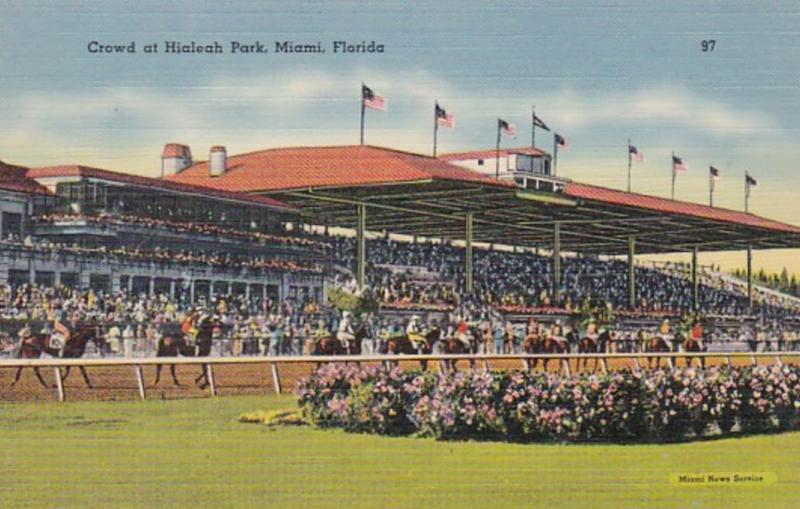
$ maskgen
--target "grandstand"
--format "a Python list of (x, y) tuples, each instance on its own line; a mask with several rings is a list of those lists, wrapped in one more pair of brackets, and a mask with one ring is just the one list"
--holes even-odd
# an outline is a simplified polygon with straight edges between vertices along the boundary
[(321, 300), (323, 287), (320, 264), (325, 261), (326, 245), (286, 233), (286, 225), (297, 224), (299, 215), (292, 207), (272, 199), (199, 187), (82, 166), (63, 166), (29, 169), (4, 165), (2, 172), (2, 208), (3, 255), (0, 264), (0, 283), (15, 286), (32, 283), (44, 286), (66, 286), (110, 293), (125, 290), (129, 293), (163, 293), (173, 296), (185, 290), (191, 302), (231, 293), (263, 298), (283, 299), (290, 295), (309, 295)]
[[(285, 324), (291, 353), (300, 353), (301, 336), (308, 337), (321, 319), (328, 330), (336, 328), (338, 316), (325, 306), (329, 288), (368, 289), (388, 313), (425, 312), (466, 316), (569, 316), (588, 301), (605, 303), (622, 318), (678, 317), (689, 311), (725, 320), (793, 320), (798, 314), (798, 301), (697, 266), (699, 251), (800, 247), (800, 228), (746, 213), (608, 189), (550, 175), (549, 155), (537, 149), (503, 150), (502, 174), (496, 179), (487, 161), (496, 151), (446, 154), (438, 158), (372, 146), (277, 148), (228, 157), (225, 147), (212, 147), (208, 161), (194, 162), (189, 147), (168, 143), (162, 154), (162, 178), (149, 178), (84, 166), (29, 168), (3, 164), (0, 170), (0, 232), (0, 317), (10, 320), (49, 320), (65, 314), (94, 315), (143, 337), (153, 324), (176, 322), (195, 305), (221, 315), (230, 335), (238, 337), (269, 336), (272, 324)], [(648, 267), (636, 263), (636, 254), (692, 251), (694, 263), (687, 266)], [(343, 235), (332, 227), (355, 230), (355, 236)], [(601, 255), (627, 255), (627, 260)]]
[[(165, 180), (272, 198), (291, 204), (322, 223), (354, 229), (358, 232), (357, 274), (360, 285), (365, 283), (366, 254), (363, 235), (367, 229), (415, 236), (465, 240), (465, 291), (473, 291), (473, 243), (502, 244), (552, 252), (554, 300), (560, 301), (561, 275), (561, 252), (628, 256), (629, 305), (635, 306), (635, 254), (687, 252), (711, 251), (800, 247), (800, 228), (747, 213), (614, 190), (551, 176), (547, 164), (534, 165), (518, 155), (506, 171), (508, 178), (496, 179), (468, 168), (468, 162), (491, 152), (443, 155), (437, 159), (401, 151), (369, 146), (274, 148), (228, 158), (225, 168), (212, 173), (208, 162), (196, 163), (165, 177)], [(699, 280), (695, 264), (692, 272), (694, 307), (699, 303)]]

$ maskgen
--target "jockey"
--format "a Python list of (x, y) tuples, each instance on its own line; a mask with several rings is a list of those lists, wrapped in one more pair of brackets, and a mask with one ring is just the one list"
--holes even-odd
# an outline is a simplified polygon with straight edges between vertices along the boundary
[(599, 336), (597, 325), (593, 317), (589, 322), (586, 329), (586, 336), (596, 342)]
[(693, 326), (690, 332), (690, 338), (694, 341), (699, 345), (701, 349), (704, 349), (703, 334), (703, 329), (702, 325), (700, 321), (696, 321)]
[(455, 333), (455, 338), (462, 342), (467, 350), (471, 347), (468, 335), (469, 335), (469, 328), (467, 323), (464, 319), (460, 319), (458, 323)]
[(329, 331), (327, 329), (326, 324), (324, 319), (319, 319), (317, 323), (317, 327), (314, 332), (314, 336), (317, 342), (329, 335)]
[(539, 330), (539, 325), (535, 317), (530, 317), (527, 327), (527, 337), (534, 336), (538, 336)]
[(670, 349), (670, 352), (672, 349), (672, 341), (673, 337), (672, 333), (669, 319), (664, 319), (658, 331), (658, 335), (665, 343)]
[(189, 342), (193, 343), (195, 341), (198, 331), (196, 327), (197, 319), (197, 309), (190, 309), (181, 323), (180, 329)]
[(337, 338), (340, 342), (346, 351), (349, 347), (349, 342), (355, 339), (355, 333), (352, 322), (351, 313), (348, 311), (343, 311), (342, 319), (339, 324), (337, 334)]
[(409, 340), (416, 349), (420, 350), (427, 340), (423, 334), (420, 316), (414, 315), (411, 319), (406, 328), (406, 334)]
[(563, 346), (566, 346), (566, 338), (564, 337), (564, 333), (561, 320), (556, 320), (550, 331), (550, 335), (552, 338)]
[(29, 325), (26, 324), (18, 333), (18, 336), (23, 344), (27, 340), (32, 337), (32, 331)]

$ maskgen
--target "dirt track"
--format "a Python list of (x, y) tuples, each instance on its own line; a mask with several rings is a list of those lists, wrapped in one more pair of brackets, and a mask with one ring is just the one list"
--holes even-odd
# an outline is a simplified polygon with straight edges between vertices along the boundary
[[(103, 400), (133, 400), (139, 398), (134, 368), (130, 366), (113, 367), (94, 367), (86, 369), (94, 388), (87, 388), (78, 369), (74, 368), (64, 384), (66, 401)], [(236, 364), (232, 365), (215, 365), (214, 372), (218, 396), (235, 395), (275, 394), (271, 374), (267, 365)], [(10, 387), (17, 369), (1, 368), (0, 373), (0, 402), (57, 401), (54, 368), (42, 368), (41, 373), (49, 387), (42, 387), (31, 368), (24, 369), (18, 385)], [(154, 387), (155, 367), (146, 365), (144, 372), (147, 399), (166, 399), (210, 397), (209, 389), (200, 390), (193, 381), (200, 373), (199, 366), (177, 366), (177, 373), (180, 386), (174, 387), (168, 367), (163, 368), (159, 385)], [(316, 365), (312, 362), (305, 364), (284, 365), (280, 366), (280, 376), (283, 392), (291, 392), (297, 380), (311, 372)], [(495, 361), (488, 366), (492, 369), (518, 369), (522, 367), (521, 361)], [(609, 360), (609, 369), (635, 368), (633, 360)], [(417, 362), (400, 362), (403, 369), (413, 369), (419, 367)], [(800, 354), (794, 357), (785, 357), (784, 362), (800, 363)], [(734, 364), (745, 365), (751, 362), (746, 358), (734, 359)], [(558, 370), (560, 364), (551, 360), (547, 370)], [(763, 364), (770, 364), (775, 361), (770, 358), (763, 358), (758, 361)], [(709, 360), (708, 365), (723, 363), (724, 359)], [(460, 361), (459, 369), (468, 369), (468, 363)], [(643, 357), (639, 362), (642, 367), (646, 367), (646, 361)], [(685, 361), (681, 358), (676, 365), (684, 367)], [(576, 370), (574, 360), (571, 364), (572, 372)], [(436, 363), (431, 363), (430, 368), (437, 369)], [(589, 361), (589, 369), (593, 368), (593, 361)], [(662, 360), (662, 365), (666, 365), (666, 360)]]

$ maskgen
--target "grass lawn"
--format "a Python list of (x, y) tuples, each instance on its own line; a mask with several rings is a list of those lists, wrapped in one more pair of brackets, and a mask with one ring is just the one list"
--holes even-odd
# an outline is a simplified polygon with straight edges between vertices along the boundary
[[(305, 428), (273, 428), (236, 422), (240, 412), (293, 406), (292, 397), (228, 397), (215, 399), (169, 401), (0, 405), (0, 506), (17, 508), (226, 507), (404, 508), (589, 507), (593, 509), (625, 507), (765, 508), (800, 507), (800, 433), (720, 440), (678, 445), (515, 445), (491, 443), (445, 443), (425, 439), (387, 438)], [(679, 486), (670, 482), (670, 473), (768, 472), (777, 475), (777, 483), (752, 486)]]

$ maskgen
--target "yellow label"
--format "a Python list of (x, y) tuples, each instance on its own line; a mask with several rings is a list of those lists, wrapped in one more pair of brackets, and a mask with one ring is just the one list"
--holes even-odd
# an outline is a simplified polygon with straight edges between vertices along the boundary
[(775, 484), (777, 481), (777, 474), (774, 472), (719, 472), (710, 471), (706, 472), (689, 472), (673, 473), (669, 475), (670, 484), (681, 486), (742, 486), (746, 487), (763, 486)]

